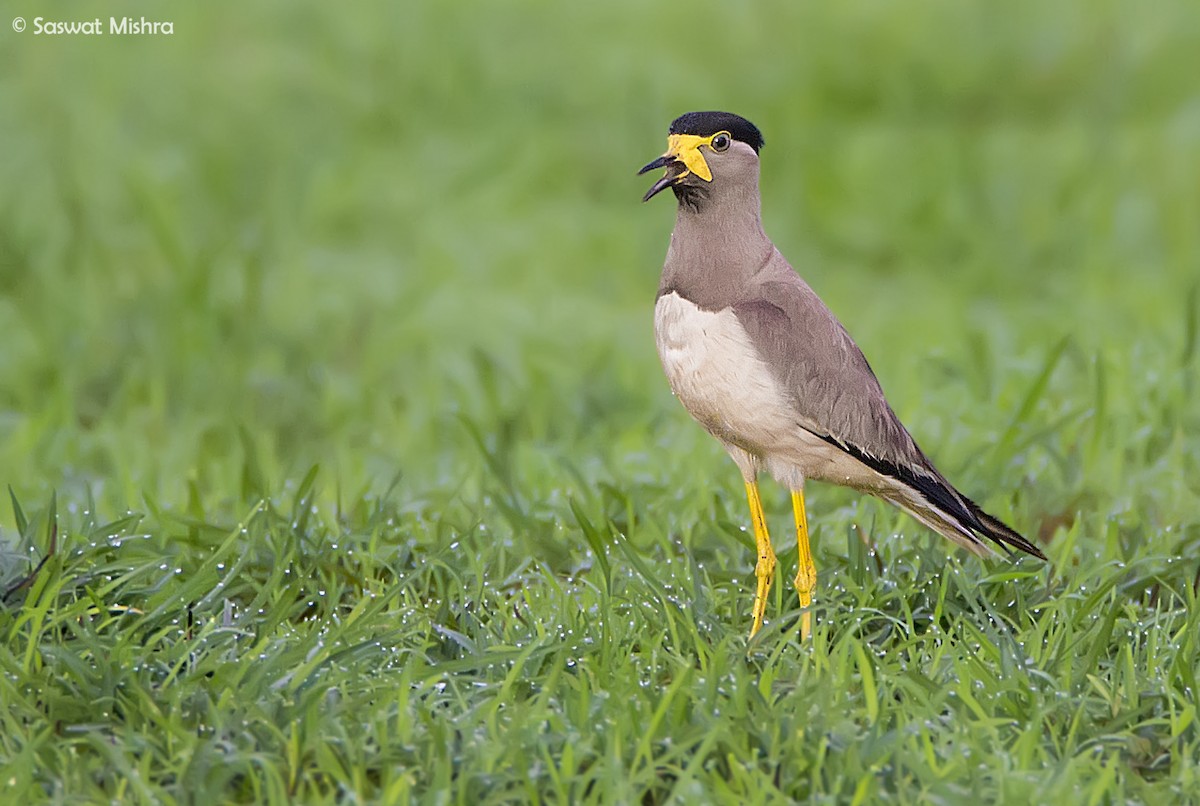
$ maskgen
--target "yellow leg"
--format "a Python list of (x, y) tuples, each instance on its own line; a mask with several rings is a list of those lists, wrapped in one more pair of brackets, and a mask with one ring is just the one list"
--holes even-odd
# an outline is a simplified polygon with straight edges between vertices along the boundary
[(753, 609), (752, 637), (761, 629), (766, 609), (767, 595), (773, 581), (776, 562), (776, 557), (770, 541), (762, 505), (756, 481), (746, 482), (746, 491), (751, 513), (758, 555), (755, 572), (757, 585)]
[(809, 639), (811, 632), (811, 612), (809, 608), (812, 601), (812, 593), (816, 586), (816, 570), (810, 547), (809, 534), (803, 492), (799, 490), (792, 492), (792, 501), (798, 541), (798, 570), (794, 582), (800, 601), (801, 607), (805, 608), (801, 618), (801, 640)]

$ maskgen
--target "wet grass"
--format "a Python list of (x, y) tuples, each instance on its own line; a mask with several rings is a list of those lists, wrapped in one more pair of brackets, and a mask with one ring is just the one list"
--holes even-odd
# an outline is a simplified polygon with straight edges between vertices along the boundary
[[(457, 9), (421, 4), (356, 10), (260, 3), (233, 16), (179, 8), (173, 39), (48, 39), (6, 32), (0, 55), (0, 278), (0, 479), (11, 490), (0, 533), (0, 800), (80, 802), (964, 802), (1188, 802), (1200, 788), (1200, 733), (1196, 718), (1200, 568), (1200, 358), (1200, 91), (1192, 77), (1200, 17), (1190, 4), (1015, 4), (1002, 11), (945, 3), (894, 9), (861, 3), (776, 9), (763, 18), (719, 3), (699, 6), (687, 30), (671, 12), (626, 4)], [(737, 471), (671, 398), (653, 352), (649, 310), (671, 219), (669, 201), (642, 206), (636, 168), (661, 151), (666, 123), (682, 110), (713, 107), (742, 111), (765, 130), (764, 206), (768, 231), (853, 332), (921, 445), (968, 494), (1042, 544), (1052, 561), (983, 562), (962, 555), (887, 506), (814, 484), (808, 494), (820, 579), (812, 644), (798, 643), (786, 496), (766, 491), (781, 564), (765, 630), (748, 643), (753, 553)]]

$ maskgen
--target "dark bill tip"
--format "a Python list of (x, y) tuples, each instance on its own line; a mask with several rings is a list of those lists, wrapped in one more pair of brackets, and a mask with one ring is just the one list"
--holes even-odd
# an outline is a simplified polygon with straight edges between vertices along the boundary
[(679, 176), (668, 174), (656, 182), (647, 192), (643, 197), (642, 201), (646, 202), (663, 190), (675, 184)]
[(674, 156), (664, 155), (643, 167), (638, 173), (640, 175), (652, 170), (661, 168), (666, 169), (666, 174), (652, 186), (643, 197), (643, 202), (647, 201), (665, 189), (678, 183), (683, 175), (687, 173), (687, 167)]
[(649, 163), (643, 167), (638, 171), (638, 175), (641, 175), (649, 171), (661, 168), (665, 168), (675, 161), (673, 157), (667, 156), (664, 155)]

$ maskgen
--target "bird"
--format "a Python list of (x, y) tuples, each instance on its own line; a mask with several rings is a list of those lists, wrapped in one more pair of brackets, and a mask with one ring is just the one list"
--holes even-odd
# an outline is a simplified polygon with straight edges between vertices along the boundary
[(699, 111), (680, 115), (669, 126), (666, 152), (637, 172), (664, 171), (642, 198), (645, 203), (669, 187), (677, 199), (677, 210), (653, 309), (656, 347), (671, 390), (693, 418), (720, 442), (742, 474), (757, 549), (756, 584), (750, 639), (762, 628), (777, 561), (767, 527), (757, 477), (765, 472), (790, 491), (798, 551), (798, 569), (793, 583), (801, 604), (801, 640), (811, 637), (811, 605), (817, 581), (804, 496), (806, 480), (832, 483), (884, 499), (947, 539), (981, 556), (1016, 550), (1046, 560), (1038, 547), (956, 489), (931, 462), (894, 412), (866, 358), (840, 321), (789, 263), (765, 232), (761, 221), (760, 158), (765, 138), (748, 119), (729, 112)]

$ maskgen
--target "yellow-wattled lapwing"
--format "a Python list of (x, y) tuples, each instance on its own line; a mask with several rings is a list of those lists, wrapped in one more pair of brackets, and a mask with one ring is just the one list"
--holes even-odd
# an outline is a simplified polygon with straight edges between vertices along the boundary
[(689, 112), (670, 124), (667, 152), (640, 171), (666, 170), (645, 195), (644, 201), (670, 187), (679, 204), (659, 287), (654, 317), (657, 348), (671, 388), (690, 414), (725, 447), (744, 477), (758, 554), (751, 637), (761, 628), (776, 564), (757, 484), (758, 473), (766, 471), (791, 491), (799, 551), (799, 568), (794, 582), (802, 607), (801, 633), (807, 639), (811, 628), (810, 604), (816, 580), (803, 494), (805, 480), (813, 479), (841, 485), (884, 498), (943, 536), (978, 554), (992, 553), (989, 543), (1046, 558), (1037, 547), (956, 490), (924, 455), (890, 407), (866, 359), (835, 316), (790, 265), (763, 231), (760, 214), (759, 153), (765, 141), (757, 128), (743, 117), (723, 112)]

